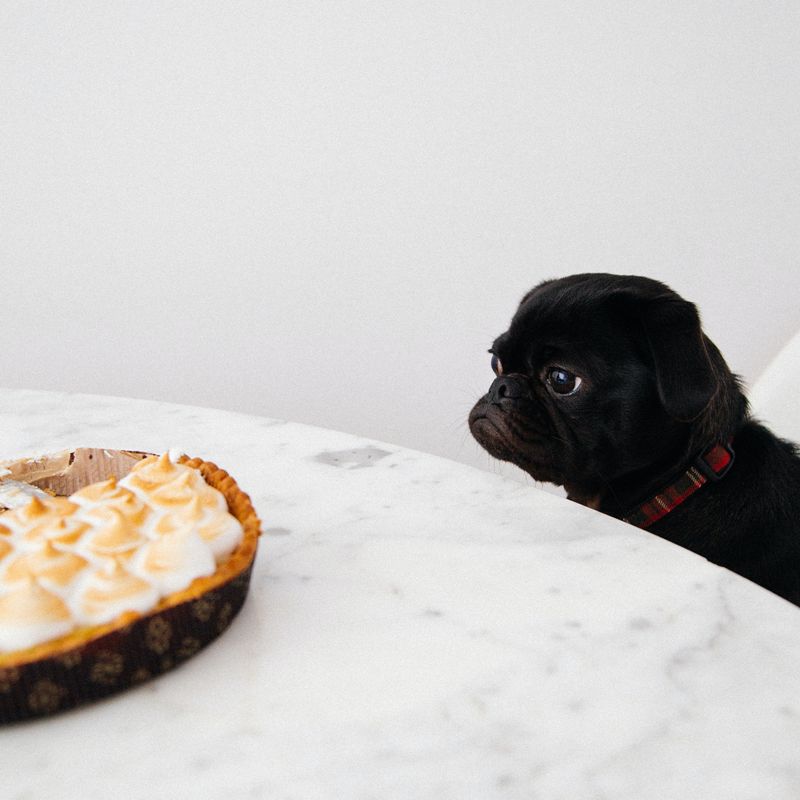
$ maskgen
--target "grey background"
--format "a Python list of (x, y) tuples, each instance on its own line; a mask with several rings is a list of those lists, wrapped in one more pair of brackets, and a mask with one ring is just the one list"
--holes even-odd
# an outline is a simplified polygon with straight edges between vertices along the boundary
[(336, 428), (495, 468), (467, 435), (465, 415), (491, 378), (486, 347), (506, 325), (520, 296), (538, 280), (583, 270), (637, 273), (660, 278), (700, 305), (707, 330), (736, 370), (752, 381), (795, 330), (800, 246), (800, 86), (800, 7), (797, 3), (289, 2), (6, 3), (0, 5), (0, 241), (3, 385), (145, 397), (280, 417)]

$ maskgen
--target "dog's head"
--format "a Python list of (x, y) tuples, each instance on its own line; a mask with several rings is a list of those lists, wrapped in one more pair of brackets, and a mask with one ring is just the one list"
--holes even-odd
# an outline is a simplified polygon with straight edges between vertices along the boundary
[(592, 273), (544, 282), (524, 296), (508, 330), (495, 340), (489, 352), (496, 377), (488, 392), (474, 407), (468, 419), (473, 436), (493, 456), (516, 464), (538, 480), (566, 486), (572, 496), (585, 501), (622, 477), (669, 469), (694, 450), (730, 437), (746, 415), (746, 403), (736, 381), (715, 346), (702, 333), (697, 309), (662, 283), (646, 278)]

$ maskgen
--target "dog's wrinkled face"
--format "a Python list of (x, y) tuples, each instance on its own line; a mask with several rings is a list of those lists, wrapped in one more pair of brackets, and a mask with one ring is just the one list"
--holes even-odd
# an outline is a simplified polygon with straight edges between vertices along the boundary
[(491, 348), (491, 365), (497, 375), (487, 394), (475, 405), (468, 419), (473, 436), (494, 457), (515, 463), (536, 479), (566, 486), (573, 494), (587, 496), (619, 477), (670, 459), (686, 444), (690, 421), (699, 415), (715, 392), (716, 380), (695, 308), (657, 281), (629, 276), (586, 274), (540, 284), (524, 298), (507, 331), (497, 338)]

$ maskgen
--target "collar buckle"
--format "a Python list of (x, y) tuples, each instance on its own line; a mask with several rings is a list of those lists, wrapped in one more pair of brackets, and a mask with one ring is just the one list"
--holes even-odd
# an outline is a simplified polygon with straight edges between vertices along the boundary
[(720, 480), (727, 475), (734, 463), (735, 459), (735, 453), (729, 443), (723, 444), (720, 443), (696, 459), (693, 465), (709, 480), (715, 482)]

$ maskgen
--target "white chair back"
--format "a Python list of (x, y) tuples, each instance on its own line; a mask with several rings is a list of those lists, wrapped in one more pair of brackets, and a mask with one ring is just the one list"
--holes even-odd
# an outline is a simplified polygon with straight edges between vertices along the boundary
[(778, 436), (800, 443), (800, 332), (798, 332), (783, 348), (769, 364), (753, 385), (748, 395), (753, 416), (767, 425)]

